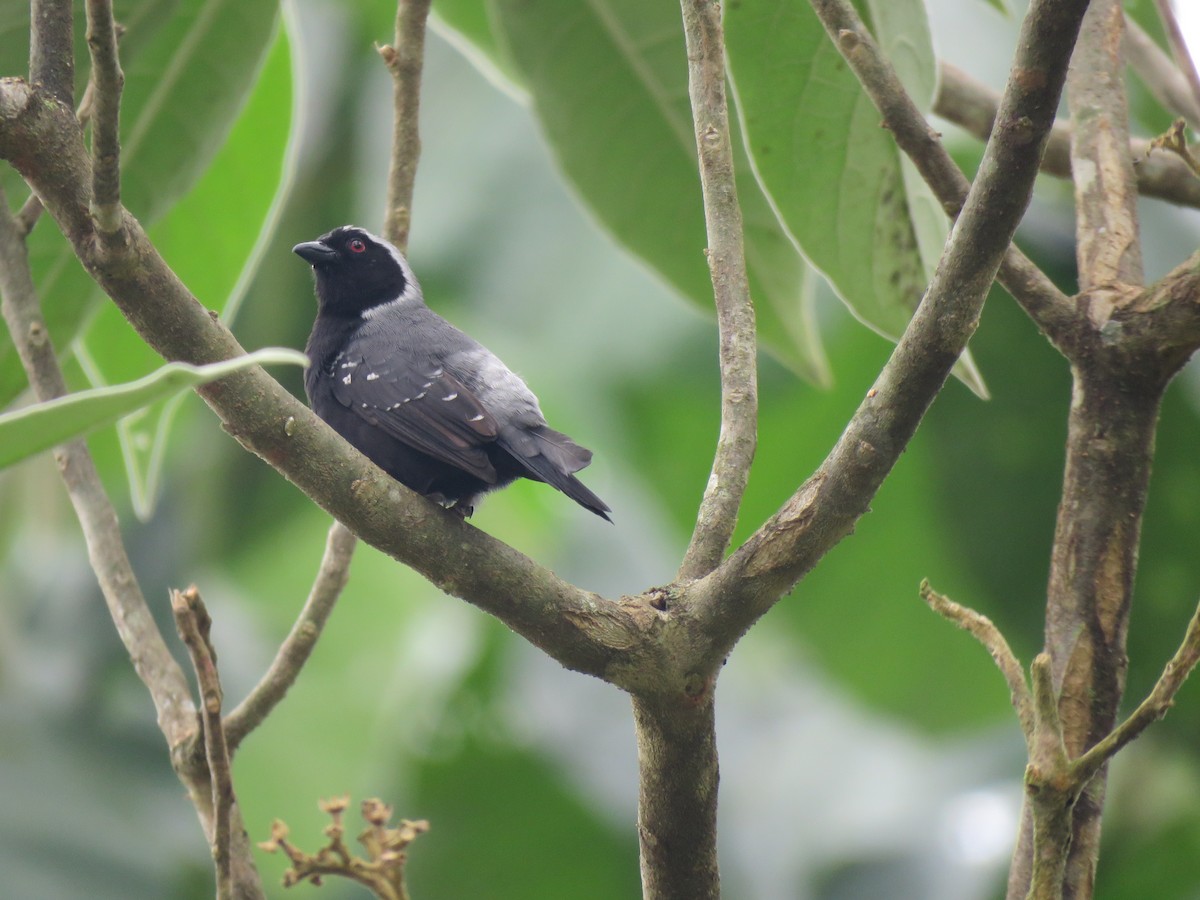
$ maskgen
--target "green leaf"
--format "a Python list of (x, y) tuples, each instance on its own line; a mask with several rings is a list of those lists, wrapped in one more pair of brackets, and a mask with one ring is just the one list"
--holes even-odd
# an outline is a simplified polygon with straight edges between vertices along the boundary
[[(645, 261), (685, 297), (707, 312), (712, 310), (712, 287), (703, 253), (706, 237), (687, 84), (687, 67), (679, 8), (673, 4), (647, 4), (634, 0), (608, 0), (566, 5), (550, 0), (455, 0), (438, 6), (442, 20), (504, 72), (510, 61), (529, 94), (556, 159), (584, 202), (619, 242)], [(743, 158), (736, 183), (746, 217), (748, 273), (763, 343), (797, 372), (815, 381), (828, 380), (827, 367), (813, 332), (804, 296), (808, 279), (804, 265)]]
[[(125, 80), (121, 116), (123, 202), (145, 227), (159, 220), (198, 179), (223, 144), (236, 117), (250, 93), (273, 37), (278, 5), (267, 0), (207, 0), (185, 3), (168, 0), (132, 0), (117, 5), (116, 18), (125, 28), (120, 49)], [(69, 347), (101, 293), (77, 262), (72, 250), (46, 217), (29, 237), (29, 253), (49, 332), (60, 347)], [(29, 4), (0, 0), (5, 25), (0, 31), (0, 58), (12, 64), (27, 59)], [(0, 340), (0, 405), (7, 404), (25, 385), (12, 343)], [(88, 66), (82, 14), (76, 16), (77, 96), (81, 96)], [(17, 202), (29, 193), (12, 176), (4, 181), (11, 201)], [(20, 68), (3, 74), (19, 74)]]
[[(879, 123), (879, 115), (807, 3), (797, 0), (731, 3), (725, 18), (730, 67), (747, 144), (758, 177), (782, 221), (810, 263), (822, 272), (857, 319), (893, 341), (904, 330), (932, 275), (949, 227), (935, 199)], [(936, 72), (928, 25), (922, 0), (866, 0), (864, 16), (918, 106), (927, 111), (935, 88)], [(987, 392), (966, 353), (955, 372), (978, 394)]]
[(307, 365), (307, 358), (301, 352), (285, 348), (268, 348), (233, 359), (202, 366), (177, 362), (168, 364), (138, 381), (80, 392), (0, 415), (0, 468), (93, 430), (173, 393), (224, 377), (254, 365), (281, 364)]
[[(197, 185), (148, 231), (159, 252), (202, 303), (230, 323), (275, 228), (282, 205), (290, 191), (301, 118), (293, 109), (290, 39), (287, 28), (280, 28), (250, 97), (226, 141)], [(139, 377), (161, 362), (158, 356), (143, 342), (112, 304), (103, 304), (91, 320), (75, 348), (92, 385), (98, 386)], [(165, 404), (122, 419), (117, 426), (135, 513), (144, 520), (152, 514), (158, 496), (160, 467), (173, 418), (186, 395), (180, 395)]]

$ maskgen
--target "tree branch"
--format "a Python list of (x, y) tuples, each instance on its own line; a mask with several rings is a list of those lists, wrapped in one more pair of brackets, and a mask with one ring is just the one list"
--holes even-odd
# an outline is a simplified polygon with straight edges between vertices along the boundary
[(330, 614), (348, 580), (348, 571), (357, 539), (348, 529), (335, 522), (329, 531), (326, 547), (319, 570), (305, 605), (267, 672), (250, 693), (225, 719), (224, 729), (230, 755), (234, 754), (246, 736), (261, 724), (288, 692), (311, 654)]
[[(1030, 845), (1031, 859), (1024, 859), (1025, 846), (1020, 840), (1014, 853), (1014, 870), (1027, 872), (1028, 900), (1062, 900), (1064, 879), (1071, 840), (1071, 815), (1078, 793), (1078, 785), (1071, 776), (1058, 710), (1058, 699), (1054, 690), (1049, 656), (1044, 653), (1036, 657), (1031, 668), (1035, 714), (1034, 739), (1025, 778), (1026, 795), (1034, 809), (1034, 828)], [(1014, 883), (1010, 872), (1009, 897), (1014, 897)], [(1025, 888), (1017, 888), (1017, 896), (1026, 897)]]
[[(644, 634), (661, 616), (645, 599), (611, 602), (571, 586), (518, 552), (399, 485), (351, 447), (260, 368), (206, 385), (199, 393), (243, 445), (264, 458), (321, 506), (362, 538), (416, 570), (440, 588), (491, 613), (565, 665), (624, 685), (637, 677), (639, 652), (658, 652)], [(215, 321), (166, 265), (134, 218), (125, 212), (122, 238), (108, 254), (97, 254), (86, 189), (88, 160), (79, 137), (79, 125), (70, 111), (50, 104), (21, 80), (0, 80), (0, 157), (10, 160), (37, 191), (83, 264), (148, 344), (166, 359), (200, 363), (228, 359), (245, 352), (222, 323)]]
[(989, 652), (1009, 687), (1011, 700), (1027, 744), (1031, 747), (1034, 739), (1035, 719), (1032, 695), (1021, 666), (1003, 635), (989, 618), (971, 609), (964, 607), (934, 590), (927, 581), (923, 581), (920, 588), (921, 597), (931, 609), (953, 624), (971, 634)]
[[(1200, 106), (1200, 78), (1175, 14), (1169, 0), (1155, 0), (1155, 5), (1161, 20), (1176, 64), (1187, 86), (1191, 102), (1185, 106), (1193, 114)], [(1191, 122), (1194, 127), (1200, 125), (1200, 118), (1192, 117)], [(1181, 114), (1188, 115), (1187, 110)]]
[(71, 0), (31, 0), (31, 21), (29, 69), (30, 82), (41, 87), (47, 94), (68, 107), (74, 107), (74, 71), (73, 12)]
[[(961, 127), (982, 141), (989, 139), (1001, 96), (956, 67), (943, 63), (940, 69), (939, 86), (933, 108), (935, 114)], [(1133, 159), (1139, 193), (1177, 204), (1200, 208), (1200, 182), (1182, 161), (1168, 154), (1151, 154), (1151, 141), (1132, 138), (1127, 154)], [(1057, 177), (1066, 178), (1071, 176), (1070, 149), (1070, 127), (1067, 123), (1056, 121), (1051, 131), (1042, 163), (1042, 170)]]
[(726, 66), (719, 0), (681, 0), (689, 69), (689, 91), (698, 153), (708, 244), (706, 255), (711, 275), (718, 322), (721, 387), (721, 427), (711, 472), (698, 512), (695, 528), (678, 574), (680, 580), (692, 580), (709, 573), (721, 562), (733, 533), (756, 448), (757, 401), (755, 317), (747, 280), (742, 217), (737, 195), (725, 90)]
[(638, 821), (643, 900), (704, 900), (720, 898), (720, 880), (716, 844), (718, 775), (713, 696), (710, 684), (702, 687), (693, 697), (661, 696), (634, 696), (633, 703), (640, 771)]
[(402, 251), (406, 251), (411, 223), (414, 181), (420, 151), (419, 128), (419, 104), (426, 26), (431, 0), (398, 0), (394, 44), (377, 47), (393, 79), (394, 122), (391, 160), (389, 171), (384, 236)]
[[(1024, 20), (1015, 62), (995, 129), (975, 180), (927, 293), (888, 362), (826, 460), (782, 508), (712, 574), (687, 588), (697, 596), (698, 628), (712, 640), (713, 653), (707, 662), (715, 668), (740, 636), (852, 529), (902, 452), (976, 326), (984, 299), (1028, 202), (1087, 0), (1034, 0)], [(820, 18), (839, 33), (852, 12), (841, 0), (812, 0)]]
[[(1148, 340), (1160, 315), (1138, 307), (1142, 274), (1132, 170), (1125, 152), (1129, 142), (1124, 94), (1123, 17), (1115, 0), (1095, 0), (1085, 18), (1068, 82), (1072, 120), (1072, 167), (1076, 190), (1080, 323), (1070, 341), (1060, 346), (1071, 364), (1073, 381), (1062, 492), (1056, 522), (1047, 594), (1045, 647), (1058, 707), (1061, 739), (1068, 757), (1077, 757), (1113, 730), (1125, 685), (1127, 632), (1140, 533), (1161, 396), (1177, 365), (1160, 341)], [(1095, 877), (1106, 782), (1102, 769), (1085, 784), (1063, 785), (1059, 771), (1029, 794), (1007, 891), (1010, 898), (1024, 897), (1030, 883), (1037, 887), (1043, 856), (1066, 853), (1056, 887), (1065, 897), (1090, 896)]]
[(1148, 696), (1127, 719), (1075, 761), (1078, 777), (1085, 781), (1090, 779), (1121, 749), (1139, 736), (1149, 726), (1164, 717), (1173, 705), (1175, 696), (1200, 660), (1200, 607), (1190, 621), (1180, 646), (1168, 663)]
[(171, 590), (171, 604), (179, 635), (188, 651), (198, 683), (205, 753), (212, 793), (212, 852), (216, 873), (218, 900), (230, 900), (243, 895), (235, 892), (231, 859), (231, 818), (235, 800), (232, 782), (230, 759), (221, 717), (221, 710), (223, 693), (216, 665), (216, 653), (210, 641), (211, 619), (194, 585), (183, 591)]
[[(155, 706), (159, 726), (171, 748), (179, 747), (195, 736), (195, 712), (186, 678), (167, 647), (149, 609), (125, 551), (117, 518), (85, 443), (79, 439), (56, 449), (53, 455), (82, 529), (90, 560), (117, 631), (138, 674), (148, 690)], [(66, 384), (43, 319), (30, 272), (23, 230), (9, 213), (6, 200), (0, 192), (0, 308), (37, 400), (44, 401), (66, 394)]]
[(1200, 126), (1200, 105), (1192, 92), (1187, 79), (1175, 63), (1141, 27), (1132, 17), (1125, 16), (1126, 50), (1131, 66), (1154, 97), (1171, 114), (1185, 117), (1195, 126)]
[(1071, 155), (1076, 211), (1076, 253), (1080, 290), (1084, 292), (1117, 284), (1141, 285), (1143, 276), (1137, 213), (1137, 194), (1131, 159), (1128, 155), (1129, 129), (1124, 83), (1125, 65), (1122, 49), (1124, 17), (1120, 3), (1115, 0), (1093, 0), (1083, 23), (1079, 41), (1068, 75), (1067, 93), (1072, 122)]
[(91, 57), (91, 105), (93, 189), (92, 213), (96, 219), (101, 240), (118, 231), (121, 223), (119, 118), (121, 95), (124, 77), (119, 65), (116, 28), (113, 18), (111, 0), (87, 0), (87, 41)]

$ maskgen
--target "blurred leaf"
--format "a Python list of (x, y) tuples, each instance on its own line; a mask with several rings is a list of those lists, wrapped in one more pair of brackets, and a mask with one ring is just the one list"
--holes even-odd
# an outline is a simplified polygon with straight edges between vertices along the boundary
[[(279, 5), (267, 0), (207, 0), (185, 3), (168, 0), (134, 0), (116, 7), (117, 19), (126, 29), (121, 42), (121, 62), (125, 77), (121, 115), (122, 161), (122, 201), (146, 228), (162, 217), (197, 180), (226, 139), (229, 129), (251, 90), (272, 38)], [(78, 264), (69, 246), (47, 217), (29, 237), (30, 258), (50, 333), (60, 348), (70, 347), (100, 291)], [(0, 0), (5, 27), (0, 30), (0, 59), (24, 60), (28, 45), (29, 4)], [(0, 406), (8, 403), (25, 385), (12, 343), (0, 340)], [(88, 56), (83, 38), (83, 15), (76, 15), (77, 96), (86, 77)], [(11, 177), (4, 183), (15, 203), (28, 193)], [(222, 228), (236, 218), (227, 209), (220, 220)], [(209, 234), (220, 230), (209, 223)]]
[(431, 829), (411, 855), (408, 873), (414, 896), (445, 897), (520, 897), (526, 900), (545, 900), (628, 897), (639, 896), (636, 842), (630, 828), (619, 834), (596, 817), (595, 812), (557, 779), (545, 760), (526, 750), (481, 740), (469, 740), (455, 754), (440, 754), (420, 768), (413, 814), (431, 815)]
[[(521, 76), (507, 52), (497, 39), (492, 23), (495, 8), (490, 0), (436, 0), (433, 5), (433, 24), (468, 60), (492, 82), (510, 94), (518, 95), (525, 91)], [(389, 9), (394, 8), (395, 3), (387, 3)]]
[(0, 415), (0, 468), (101, 426), (172, 393), (227, 376), (252, 365), (283, 364), (307, 365), (307, 358), (298, 351), (282, 348), (268, 348), (234, 359), (202, 366), (194, 366), (183, 363), (170, 363), (148, 376), (135, 382), (81, 392)]
[[(756, 173), (786, 227), (808, 259), (824, 275), (858, 319), (894, 342), (904, 330), (934, 271), (948, 232), (948, 223), (935, 198), (879, 124), (879, 115), (807, 3), (787, 0), (758, 3), (734, 2), (727, 8), (726, 33), (730, 66), (743, 125)], [(927, 112), (935, 86), (936, 67), (922, 0), (867, 2), (863, 16), (918, 106)], [(964, 355), (955, 371), (977, 394), (987, 393), (968, 353)]]
[(984, 0), (987, 4), (995, 9), (1008, 18), (1013, 18), (1013, 13), (1008, 0)]
[[(150, 237), (171, 268), (206, 307), (219, 311), (226, 323), (230, 322), (269, 241), (292, 182), (296, 139), (302, 124), (300, 116), (293, 116), (291, 42), (286, 28), (279, 28), (253, 91), (224, 144), (193, 190), (174, 206), (164, 219), (149, 229)], [(137, 378), (161, 362), (157, 354), (144, 343), (112, 303), (103, 305), (86, 327), (77, 348), (93, 386)], [(121, 420), (117, 425), (135, 512), (145, 520), (152, 512), (158, 495), (161, 460), (181, 398)]]
[[(680, 293), (708, 313), (713, 308), (712, 287), (703, 252), (707, 242), (687, 85), (687, 65), (678, 6), (671, 4), (646, 4), (632, 0), (613, 0), (564, 6), (552, 0), (497, 0), (487, 3), (455, 0), (438, 8), (443, 20), (503, 72), (511, 65), (520, 73), (555, 156), (579, 195), (617, 240), (659, 272)], [(804, 299), (808, 282), (803, 261), (780, 226), (744, 158), (738, 168), (737, 188), (746, 217), (746, 255), (751, 291), (757, 305), (759, 331), (767, 347), (803, 377), (823, 383), (829, 377)]]

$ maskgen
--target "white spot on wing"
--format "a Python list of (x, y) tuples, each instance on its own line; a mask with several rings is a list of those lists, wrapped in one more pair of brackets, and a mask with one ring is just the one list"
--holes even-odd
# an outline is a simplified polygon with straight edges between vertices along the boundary
[(342, 379), (342, 383), (345, 385), (350, 385), (352, 381), (352, 373), (347, 373)]
[(456, 399), (460, 395), (456, 392), (454, 392), (442, 398), (443, 401), (451, 401)]
[(483, 414), (478, 414), (466, 420), (469, 422), (475, 422), (482, 421), (484, 418)]
[(371, 372), (366, 375), (366, 381), (372, 381), (377, 380), (380, 376), (376, 372)]

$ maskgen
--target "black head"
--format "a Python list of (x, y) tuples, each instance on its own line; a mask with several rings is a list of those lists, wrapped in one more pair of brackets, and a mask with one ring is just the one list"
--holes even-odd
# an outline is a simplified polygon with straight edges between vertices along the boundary
[(406, 261), (393, 245), (363, 229), (353, 226), (343, 226), (331, 231), (314, 241), (297, 244), (292, 251), (311, 264), (316, 278), (316, 291), (321, 313), (342, 316), (359, 316), (380, 305), (400, 300), (421, 302), (420, 288)]

